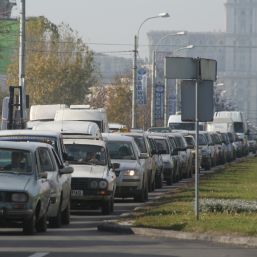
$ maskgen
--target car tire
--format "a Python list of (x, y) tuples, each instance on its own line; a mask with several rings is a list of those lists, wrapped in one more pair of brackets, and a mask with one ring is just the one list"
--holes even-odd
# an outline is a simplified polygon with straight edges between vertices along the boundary
[(101, 208), (103, 216), (104, 215), (110, 215), (112, 211), (113, 207), (112, 208), (113, 200), (114, 199), (109, 199), (111, 200), (106, 201), (103, 203)]
[(162, 188), (162, 182), (163, 178), (162, 180), (162, 174), (158, 175), (157, 174), (155, 181), (155, 185), (157, 190), (158, 189)]
[(57, 213), (58, 214), (54, 217), (49, 218), (49, 226), (53, 228), (60, 228), (62, 224), (62, 219), (61, 206), (62, 202), (61, 201), (58, 209)]
[(67, 206), (62, 213), (62, 219), (61, 217), (62, 221), (62, 224), (66, 225), (70, 224), (70, 201), (69, 199)]
[(36, 223), (36, 231), (39, 232), (46, 232), (47, 230), (47, 214), (45, 213)]
[(34, 213), (33, 216), (31, 218), (27, 219), (24, 220), (23, 227), (23, 233), (26, 235), (33, 235), (35, 233), (36, 217)]

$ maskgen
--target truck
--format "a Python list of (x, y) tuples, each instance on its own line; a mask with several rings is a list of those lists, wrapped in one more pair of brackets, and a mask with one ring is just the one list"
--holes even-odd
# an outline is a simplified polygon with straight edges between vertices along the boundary
[(107, 116), (106, 110), (102, 108), (92, 109), (93, 108), (88, 108), (84, 105), (80, 106), (81, 105), (77, 105), (73, 108), (61, 109), (56, 112), (54, 120), (57, 121), (78, 121), (95, 122), (99, 127), (102, 133), (108, 133), (109, 131), (108, 121)]
[(40, 123), (49, 121), (53, 121), (55, 116), (56, 111), (59, 110), (64, 109), (69, 107), (65, 104), (50, 104), (48, 105), (32, 105), (30, 108), (29, 121), (28, 121), (26, 126), (28, 129), (32, 129), (33, 127), (34, 126), (39, 124)]

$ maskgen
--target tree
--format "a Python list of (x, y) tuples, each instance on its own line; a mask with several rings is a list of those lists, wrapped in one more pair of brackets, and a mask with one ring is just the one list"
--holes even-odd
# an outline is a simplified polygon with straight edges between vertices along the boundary
[[(78, 36), (68, 25), (63, 24), (57, 26), (44, 17), (38, 17), (30, 19), (26, 25), (26, 93), (30, 95), (30, 102), (33, 104), (51, 104), (55, 103), (76, 104), (83, 104), (86, 100), (85, 96), (88, 94), (90, 87), (96, 83), (97, 78), (94, 74), (93, 54)], [(9, 67), (8, 72), (8, 85), (18, 85), (18, 54)]]
[(128, 127), (131, 127), (131, 107), (132, 103), (131, 78), (127, 77), (126, 78), (120, 77), (116, 77), (111, 85), (107, 86), (102, 86), (94, 87), (92, 90), (93, 93), (91, 98), (90, 105), (97, 108), (102, 107), (106, 109), (109, 122), (115, 122), (119, 123), (124, 124)]

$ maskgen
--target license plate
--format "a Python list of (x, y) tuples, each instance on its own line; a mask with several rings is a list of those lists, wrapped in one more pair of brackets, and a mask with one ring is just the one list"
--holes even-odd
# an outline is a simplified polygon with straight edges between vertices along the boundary
[(83, 190), (72, 190), (71, 193), (72, 196), (83, 196)]

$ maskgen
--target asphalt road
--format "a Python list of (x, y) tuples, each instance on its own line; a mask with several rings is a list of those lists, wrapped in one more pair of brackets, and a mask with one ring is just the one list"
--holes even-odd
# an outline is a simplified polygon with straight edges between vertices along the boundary
[[(113, 215), (109, 216), (102, 216), (98, 211), (90, 212), (73, 212), (71, 218), (71, 225), (57, 229), (50, 229), (45, 233), (28, 236), (23, 235), (21, 229), (0, 229), (0, 257), (83, 257), (91, 256), (96, 257), (154, 257), (160, 256), (189, 257), (250, 257), (257, 256), (257, 249), (210, 243), (208, 242), (179, 240), (145, 237), (134, 235), (121, 235), (97, 231), (97, 225), (102, 221), (108, 219), (115, 219), (120, 215), (129, 211), (136, 207), (142, 205), (131, 200), (117, 200), (115, 204), (115, 210)], [(150, 200), (168, 190), (175, 186), (168, 187), (166, 186), (162, 189), (150, 194)], [(187, 181), (183, 181), (179, 184), (182, 185)]]

